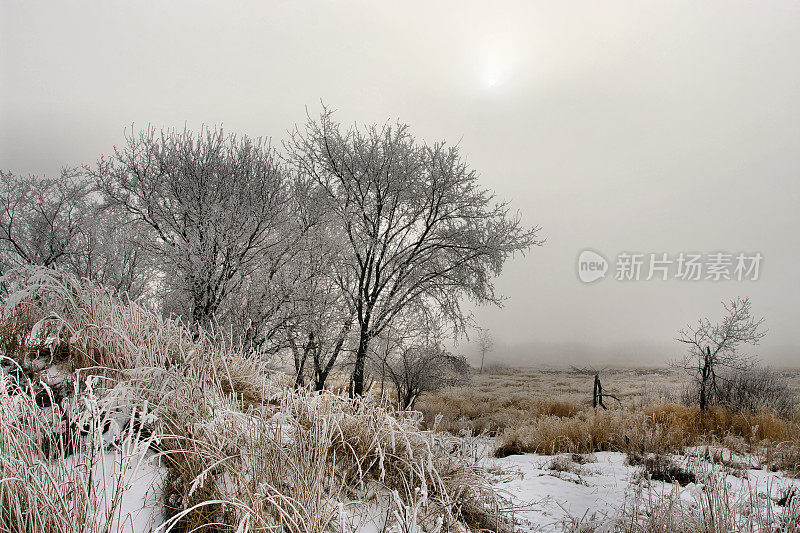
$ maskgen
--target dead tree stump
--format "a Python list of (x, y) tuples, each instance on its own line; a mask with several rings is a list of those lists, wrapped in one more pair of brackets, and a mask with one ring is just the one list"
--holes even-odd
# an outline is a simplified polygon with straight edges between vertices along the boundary
[(599, 406), (606, 410), (607, 408), (603, 402), (603, 397), (606, 396), (611, 398), (617, 401), (622, 406), (622, 402), (616, 396), (603, 392), (603, 388), (599, 377), (599, 373), (596, 373), (594, 377), (593, 405), (595, 409)]

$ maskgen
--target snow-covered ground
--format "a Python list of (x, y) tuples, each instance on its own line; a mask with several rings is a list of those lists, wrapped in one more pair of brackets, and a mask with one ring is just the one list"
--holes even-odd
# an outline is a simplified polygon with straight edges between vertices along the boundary
[[(97, 487), (96, 492), (101, 499), (97, 507), (96, 524), (105, 525), (110, 522), (108, 531), (118, 531), (122, 533), (153, 533), (164, 521), (161, 497), (164, 480), (167, 473), (165, 467), (159, 463), (158, 459), (153, 453), (145, 453), (130, 459), (124, 458), (117, 453), (108, 452), (104, 455), (102, 463), (95, 467), (95, 471), (98, 475), (95, 479), (104, 479), (103, 486)], [(113, 502), (116, 497), (119, 501)]]
[[(563, 531), (565, 523), (580, 521), (595, 524), (611, 523), (623, 507), (636, 499), (677, 497), (689, 503), (698, 501), (709, 482), (724, 483), (729, 497), (734, 502), (755, 496), (760, 503), (776, 511), (777, 500), (792, 487), (800, 488), (800, 480), (789, 479), (782, 474), (760, 469), (756, 457), (735, 454), (720, 448), (699, 447), (688, 449), (684, 455), (671, 457), (673, 461), (697, 475), (697, 480), (682, 487), (676, 484), (650, 480), (643, 476), (641, 467), (628, 465), (625, 453), (603, 452), (585, 455), (566, 454), (551, 456), (532, 454), (516, 455), (498, 459), (491, 457), (492, 442), (489, 438), (464, 436), (454, 453), (487, 469), (492, 483), (510, 503), (518, 530), (525, 532)], [(91, 467), (95, 502), (90, 506), (94, 511), (96, 524), (110, 524), (110, 530), (137, 533), (148, 533), (165, 528), (161, 497), (166, 470), (156, 454), (148, 450), (149, 444), (121, 430), (133, 416), (122, 407), (109, 411), (87, 403), (88, 408), (108, 413), (102, 419), (106, 427), (102, 439), (103, 457), (96, 457)], [(403, 505), (392, 493), (376, 487), (368, 493), (364, 501), (339, 502), (338, 514), (345, 529), (367, 533), (390, 530), (392, 521), (404, 519), (399, 514), (413, 515), (417, 510)], [(289, 442), (293, 437), (285, 414), (279, 412), (271, 418), (281, 442)], [(707, 457), (724, 458), (724, 465), (708, 463)], [(11, 407), (21, 396), (9, 397)], [(52, 384), (59, 376), (47, 374)], [(7, 378), (0, 367), (0, 382)], [(41, 412), (47, 415), (52, 409), (44, 408)], [(76, 460), (74, 456), (67, 459), (67, 464)], [(247, 423), (247, 417), (242, 415), (242, 423)]]
[[(546, 456), (532, 454), (511, 456), (500, 459), (487, 459), (485, 463), (492, 473), (493, 485), (510, 499), (515, 509), (514, 516), (521, 531), (533, 532), (562, 531), (565, 521), (580, 519), (598, 524), (610, 521), (628, 499), (633, 498), (636, 491), (643, 491), (657, 497), (669, 496), (676, 491), (683, 500), (694, 501), (703, 489), (703, 475), (698, 476), (697, 482), (681, 487), (676, 484), (642, 479), (639, 467), (626, 465), (626, 454), (615, 452), (602, 452), (581, 457), (589, 461), (584, 464), (572, 463), (574, 471), (559, 471), (552, 468), (554, 459), (566, 465), (571, 464), (572, 455)], [(797, 480), (786, 479), (782, 474), (755, 468), (744, 469), (734, 475), (707, 464), (691, 453), (684, 456), (675, 456), (676, 460), (686, 466), (704, 471), (706, 476), (715, 474), (727, 484), (729, 493), (736, 500), (756, 493), (765, 503), (773, 506), (789, 485), (800, 485)]]
[(531, 454), (510, 456), (500, 459), (489, 460), (487, 464), (493, 473), (494, 485), (510, 498), (516, 510), (515, 517), (525, 529), (530, 531), (559, 530), (565, 517), (598, 514), (613, 514), (621, 505), (637, 469), (624, 465), (625, 457), (622, 453), (606, 452), (595, 454), (596, 462), (575, 466), (576, 472), (551, 470), (550, 466), (555, 457)]
[[(573, 463), (571, 455), (547, 456), (532, 454), (511, 456), (500, 459), (486, 458), (482, 462), (489, 470), (493, 485), (511, 501), (518, 530), (524, 532), (562, 531), (566, 522), (577, 519), (599, 524), (610, 521), (635, 491), (649, 491), (656, 496), (667, 496), (677, 491), (682, 499), (692, 501), (702, 489), (701, 479), (682, 488), (671, 483), (642, 480), (639, 467), (626, 465), (626, 454), (615, 452), (603, 452), (583, 456), (584, 464)], [(105, 461), (106, 495), (114, 494), (118, 480), (123, 479), (122, 501), (112, 519), (122, 532), (147, 533), (156, 530), (163, 520), (157, 495), (164, 478), (164, 467), (159, 467), (150, 453), (141, 463), (126, 465), (127, 473), (120, 477), (113, 454), (108, 454)], [(730, 492), (743, 497), (756, 492), (772, 504), (792, 484), (800, 485), (778, 473), (751, 468), (739, 475), (723, 474)], [(385, 531), (389, 503), (384, 494), (370, 502), (353, 502), (341, 505), (340, 512), (346, 524), (360, 532)], [(553, 470), (553, 461), (572, 465), (572, 470)], [(691, 456), (675, 457), (685, 464), (694, 460)], [(102, 504), (98, 523), (104, 523)]]

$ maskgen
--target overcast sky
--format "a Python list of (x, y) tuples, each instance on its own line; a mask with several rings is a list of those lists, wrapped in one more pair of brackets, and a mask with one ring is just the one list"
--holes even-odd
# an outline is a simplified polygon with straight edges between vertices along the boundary
[[(719, 316), (721, 299), (750, 295), (755, 313), (765, 316), (769, 334), (757, 351), (766, 362), (800, 364), (798, 296), (800, 289), (800, 2), (494, 2), (297, 2), (0, 2), (0, 13), (0, 168), (20, 173), (53, 174), (62, 166), (90, 163), (119, 143), (130, 124), (175, 127), (223, 124), (230, 131), (280, 140), (324, 99), (342, 122), (382, 122), (390, 117), (408, 123), (419, 138), (457, 142), (485, 185), (518, 208), (527, 225), (542, 225), (547, 244), (509, 262), (497, 285), (508, 298), (504, 309), (478, 308), (475, 316), (499, 341), (494, 357), (532, 364), (544, 362), (662, 362), (678, 356), (681, 348), (672, 340), (681, 326), (704, 315)], [(615, 281), (615, 261), (619, 252), (669, 253), (762, 253), (758, 281)], [(605, 280), (583, 284), (577, 276), (577, 256), (586, 247), (602, 253), (612, 264)]]

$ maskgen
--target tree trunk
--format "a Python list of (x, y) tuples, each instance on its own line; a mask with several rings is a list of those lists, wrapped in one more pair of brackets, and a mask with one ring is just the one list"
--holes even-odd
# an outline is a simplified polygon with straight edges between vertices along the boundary
[(700, 396), (699, 400), (701, 412), (705, 413), (708, 409), (708, 403), (707, 390), (709, 377), (711, 373), (711, 358), (710, 347), (707, 347), (702, 370), (701, 371)]
[(208, 290), (202, 289), (194, 293), (192, 297), (191, 315), (192, 323), (190, 327), (195, 341), (199, 338), (200, 329), (208, 327), (211, 322), (216, 311), (216, 306), (213, 302), (213, 297), (210, 295)]
[(382, 361), (381, 372), (381, 389), (380, 396), (381, 402), (383, 401), (384, 397), (384, 385), (386, 373), (386, 357), (388, 357), (385, 353)]
[(294, 385), (295, 389), (305, 387), (304, 373), (305, 365), (309, 354), (315, 347), (313, 333), (310, 333), (307, 343), (304, 345), (302, 354), (301, 354), (293, 338), (289, 334), (289, 343), (293, 353), (296, 376)]
[(707, 404), (705, 388), (705, 384), (701, 384), (700, 397), (700, 406), (701, 412), (706, 412), (707, 410)]
[(191, 331), (193, 340), (198, 340), (200, 335), (200, 331), (208, 322), (208, 317), (201, 306), (197, 303), (195, 303), (192, 308), (192, 318), (189, 330)]
[(369, 333), (366, 319), (361, 325), (359, 335), (359, 341), (352, 380), (353, 384), (351, 393), (351, 397), (362, 396), (364, 391), (364, 376), (365, 362), (369, 344)]
[(329, 358), (324, 365), (320, 358), (322, 354), (321, 350), (317, 350), (314, 357), (315, 377), (315, 391), (323, 391), (325, 383), (341, 351), (352, 324), (353, 315), (351, 314), (342, 326), (335, 344)]

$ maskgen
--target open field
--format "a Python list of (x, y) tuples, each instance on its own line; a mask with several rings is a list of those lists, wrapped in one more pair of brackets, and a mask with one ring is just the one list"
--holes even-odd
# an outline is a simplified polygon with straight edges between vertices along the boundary
[[(506, 370), (475, 375), (468, 386), (448, 388), (422, 397), (416, 406), (423, 414), (426, 427), (455, 434), (486, 435), (494, 438), (494, 455), (501, 456), (518, 453), (588, 453), (611, 450), (639, 453), (680, 453), (688, 446), (722, 443), (739, 451), (759, 452), (769, 468), (787, 469), (794, 474), (800, 471), (800, 418), (796, 413), (788, 417), (765, 408), (754, 412), (740, 412), (717, 405), (704, 415), (698, 407), (683, 405), (681, 401), (684, 379), (680, 371), (673, 369), (605, 369), (601, 374), (605, 390), (619, 398), (619, 402), (606, 398), (607, 410), (591, 407), (591, 394), (594, 372), (572, 369), (532, 369)], [(784, 374), (793, 384), (788, 394), (797, 394), (798, 372), (785, 369)]]
[[(740, 413), (718, 407), (703, 416), (698, 408), (679, 405), (686, 376), (675, 368), (606, 368), (599, 371), (605, 390), (619, 398), (622, 404), (607, 398), (608, 411), (591, 408), (594, 371), (590, 369), (531, 367), (497, 369), (473, 376), (469, 385), (444, 389), (421, 398), (416, 407), (423, 412), (425, 426), (482, 442), (489, 458), (484, 460), (497, 488), (509, 495), (517, 525), (523, 531), (796, 531), (798, 508), (786, 507), (800, 471), (800, 417), (787, 418), (770, 412)], [(789, 383), (792, 394), (800, 393), (800, 370), (784, 369), (779, 372)]]
[[(416, 407), (425, 414), (426, 423), (432, 424), (437, 414), (444, 415), (439, 426), (456, 432), (469, 428), (475, 434), (483, 433), (496, 434), (499, 430), (518, 424), (525, 419), (545, 415), (566, 416), (591, 407), (594, 369), (539, 367), (529, 366), (487, 370), (483, 373), (474, 372), (468, 385), (447, 388), (422, 396)], [(665, 404), (679, 404), (687, 380), (683, 370), (665, 366), (659, 368), (611, 367), (598, 369), (605, 393), (619, 397), (621, 404), (610, 398), (604, 401), (610, 410), (638, 410)], [(800, 369), (783, 368), (777, 371), (786, 379), (794, 393), (800, 394)]]
[[(663, 400), (678, 400), (687, 378), (682, 370), (666, 365), (659, 367), (606, 367), (588, 368), (541, 366), (529, 366), (489, 368), (482, 373), (474, 370), (468, 387), (457, 387), (444, 390), (435, 395), (442, 398), (452, 395), (457, 395), (459, 390), (469, 390), (482, 399), (486, 396), (540, 398), (557, 398), (588, 406), (591, 402), (594, 372), (599, 373), (605, 391), (619, 397), (626, 406), (635, 406)], [(778, 372), (786, 378), (796, 392), (800, 392), (800, 367), (794, 368), (777, 368)]]

